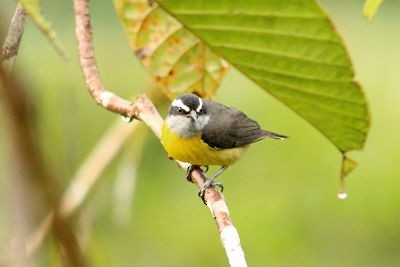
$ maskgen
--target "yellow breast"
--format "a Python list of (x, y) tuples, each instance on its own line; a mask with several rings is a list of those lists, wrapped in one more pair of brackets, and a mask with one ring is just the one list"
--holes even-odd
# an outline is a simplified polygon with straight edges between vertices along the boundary
[(229, 166), (236, 162), (244, 153), (248, 147), (242, 147), (226, 149), (211, 149), (206, 143), (201, 140), (200, 136), (185, 138), (177, 135), (168, 128), (164, 122), (162, 129), (162, 134), (161, 141), (165, 149), (174, 159), (195, 165), (199, 165), (203, 166), (210, 165)]

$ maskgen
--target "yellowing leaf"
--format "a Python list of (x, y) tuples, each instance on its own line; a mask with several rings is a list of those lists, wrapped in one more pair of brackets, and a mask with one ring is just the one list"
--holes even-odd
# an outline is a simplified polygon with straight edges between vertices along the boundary
[(383, 1), (384, 0), (366, 0), (364, 4), (364, 8), (363, 9), (364, 15), (370, 22), (372, 21), (380, 6)]
[(162, 9), (153, 1), (141, 0), (114, 0), (114, 4), (118, 15), (122, 22), (129, 41), (132, 48), (154, 80), (164, 91), (171, 98), (185, 92), (193, 92), (205, 98), (212, 98), (215, 94), (219, 86), (222, 79), (227, 71), (227, 65), (224, 60), (211, 51), (209, 47), (202, 42), (179, 22)]

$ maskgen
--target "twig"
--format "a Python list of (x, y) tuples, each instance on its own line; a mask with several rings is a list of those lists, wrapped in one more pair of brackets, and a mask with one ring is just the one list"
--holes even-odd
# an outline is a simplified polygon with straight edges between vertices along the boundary
[(10, 25), (8, 33), (5, 39), (3, 44), (0, 58), (0, 62), (8, 62), (7, 66), (5, 69), (8, 73), (14, 64), (17, 54), (18, 54), (20, 42), (23, 34), (26, 18), (26, 14), (22, 6), (18, 3)]
[[(140, 161), (135, 156), (141, 154), (138, 149), (134, 153), (130, 153), (125, 152), (122, 158), (118, 164), (118, 168), (115, 181), (113, 187), (113, 219), (115, 224), (124, 225), (129, 225), (132, 217), (132, 203), (136, 191), (137, 177), (137, 167)], [(142, 150), (144, 149), (141, 146), (138, 147)]]
[(89, 0), (74, 0), (73, 2), (75, 11), (76, 31), (76, 36), (77, 38), (80, 62), (85, 81), (89, 89), (90, 93), (97, 103), (103, 106), (104, 108), (132, 119), (136, 117), (135, 110), (131, 102), (124, 99), (106, 90), (103, 85), (100, 79), (96, 61), (94, 56), (94, 52), (91, 29), (88, 4), (89, 6)]
[(80, 267), (85, 265), (85, 261), (69, 224), (58, 216), (56, 208), (57, 198), (54, 181), (56, 181), (46, 166), (40, 150), (35, 140), (33, 131), (31, 127), (31, 115), (29, 102), (23, 89), (19, 84), (6, 74), (0, 65), (0, 82), (3, 88), (2, 97), (9, 124), (9, 128), (12, 132), (11, 139), (13, 149), (18, 158), (17, 163), (22, 175), (24, 179), (32, 179), (31, 182), (40, 186), (43, 196), (45, 196), (46, 203), (50, 205), (50, 208), (56, 211), (53, 221), (53, 230), (56, 237), (64, 252), (69, 265)]
[(126, 140), (140, 125), (135, 124), (131, 127), (127, 127), (122, 122), (118, 121), (112, 126), (106, 134), (91, 152), (88, 158), (80, 167), (74, 177), (71, 184), (63, 196), (60, 207), (60, 215), (67, 217), (71, 215), (83, 202), (92, 186), (100, 175), (119, 151)]
[[(153, 133), (160, 139), (163, 120), (150, 100), (144, 95), (139, 95), (134, 104), (106, 90), (100, 79), (94, 54), (93, 44), (89, 14), (89, 0), (74, 0), (74, 4), (76, 24), (76, 31), (81, 67), (89, 92), (96, 102), (109, 110), (131, 118), (136, 118), (141, 120), (152, 129)], [(242, 248), (241, 249), (238, 233), (231, 220), (228, 209), (222, 194), (212, 187), (207, 189), (204, 198), (213, 215), (219, 230), (221, 238), (223, 244), (231, 266), (247, 266)], [(200, 189), (206, 180), (205, 174), (201, 170), (192, 171), (192, 180)], [(179, 166), (186, 170), (187, 164), (178, 162)]]
[(148, 130), (144, 124), (139, 124), (143, 129), (135, 133), (135, 135), (130, 137), (129, 142), (125, 142), (125, 150), (121, 159), (118, 164), (118, 169), (113, 187), (113, 216), (114, 222), (121, 225), (125, 224), (126, 225), (130, 223), (132, 216), (132, 203), (135, 198), (137, 180), (138, 176), (137, 170), (142, 158), (145, 142), (146, 144)]
[(71, 229), (70, 225), (59, 217), (56, 208), (57, 198), (53, 176), (50, 171), (46, 166), (40, 150), (34, 137), (34, 133), (31, 124), (31, 105), (23, 87), (12, 77), (9, 74), (17, 55), (25, 24), (26, 14), (21, 5), (18, 4), (11, 23), (9, 30), (2, 48), (1, 61), (8, 59), (10, 60), (8, 66), (0, 65), (0, 86), (3, 90), (4, 109), (7, 114), (9, 125), (9, 129), (12, 133), (10, 137), (13, 149), (12, 152), (18, 160), (15, 160), (20, 178), (38, 185), (41, 189), (45, 200), (50, 207), (55, 210), (55, 215), (53, 218), (53, 231), (63, 251), (68, 265), (82, 267), (86, 265), (85, 260), (76, 241), (75, 236)]
[[(7, 181), (9, 196), (9, 216), (7, 216), (10, 222), (16, 222), (11, 224), (9, 234), (14, 242), (7, 247), (8, 253), (1, 253), (8, 256), (0, 258), (0, 265), (9, 266), (30, 266), (30, 262), (35, 259), (27, 256), (24, 249), (22, 240), (31, 226), (28, 218), (34, 216), (32, 209), (29, 205), (37, 192), (33, 190), (23, 190), (26, 188), (31, 188), (32, 184), (25, 176), (18, 159), (21, 155), (14, 149), (10, 150), (8, 157), (10, 161), (9, 174), (12, 178)], [(20, 4), (18, 3), (10, 24), (7, 34), (1, 47), (0, 56), (0, 68), (3, 68), (5, 75), (9, 75), (16, 59), (25, 25), (26, 15)], [(0, 34), (3, 33), (3, 25), (0, 25)], [(11, 127), (5, 127), (11, 133)], [(6, 122), (11, 118), (4, 118)]]
[[(103, 136), (73, 176), (72, 181), (62, 197), (59, 206), (59, 215), (63, 218), (68, 218), (80, 207), (87, 196), (90, 190), (96, 182), (104, 170), (115, 156), (120, 150), (128, 137), (132, 135), (139, 127), (139, 124), (135, 124), (130, 127), (126, 127), (126, 124), (119, 120), (115, 122)], [(29, 237), (26, 243), (27, 254), (32, 255), (39, 248), (50, 229), (53, 216), (53, 213), (49, 213), (45, 219), (41, 223), (33, 232)]]

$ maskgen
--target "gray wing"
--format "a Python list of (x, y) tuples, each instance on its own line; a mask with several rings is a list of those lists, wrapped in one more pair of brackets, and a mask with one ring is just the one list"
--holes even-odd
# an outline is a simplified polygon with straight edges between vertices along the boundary
[(243, 113), (233, 108), (214, 102), (204, 100), (204, 104), (208, 106), (212, 105), (212, 107), (207, 107), (208, 115), (212, 117), (203, 129), (201, 138), (205, 142), (212, 148), (219, 149), (241, 147), (268, 137), (279, 139), (283, 139), (287, 137), (285, 136), (266, 131), (261, 129), (258, 123), (248, 117)]

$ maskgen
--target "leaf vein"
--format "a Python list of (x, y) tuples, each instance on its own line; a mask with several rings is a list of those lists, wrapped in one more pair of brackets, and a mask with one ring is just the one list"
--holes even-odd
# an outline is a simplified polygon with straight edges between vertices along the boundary
[(321, 19), (325, 17), (321, 15), (311, 14), (304, 14), (300, 15), (300, 14), (277, 13), (272, 13), (266, 14), (265, 11), (256, 11), (249, 13), (245, 13), (245, 11), (236, 12), (221, 10), (192, 10), (183, 9), (179, 10), (175, 10), (172, 12), (176, 15), (205, 15), (203, 14), (212, 15), (216, 15), (220, 16), (225, 15), (233, 16), (238, 15), (243, 16), (257, 16), (269, 18), (285, 18), (308, 19)]
[[(235, 62), (230, 61), (231, 64), (235, 66), (240, 70), (240, 66), (244, 66), (243, 67), (256, 69), (260, 71), (265, 71), (274, 74), (282, 75), (301, 79), (306, 79), (311, 81), (322, 82), (332, 82), (343, 83), (345, 84), (349, 82), (348, 80), (344, 81), (325, 79), (319, 79), (314, 77), (306, 76), (302, 76), (291, 72), (287, 72), (275, 69), (268, 68), (257, 66), (252, 65), (247, 63), (243, 63)], [(251, 75), (252, 74), (248, 75), (251, 76)]]
[(339, 42), (331, 39), (326, 39), (319, 37), (314, 37), (303, 35), (288, 32), (280, 31), (274, 31), (268, 30), (264, 28), (263, 29), (255, 28), (251, 28), (239, 26), (232, 27), (228, 26), (202, 25), (194, 25), (190, 28), (197, 30), (206, 31), (213, 31), (238, 32), (259, 33), (269, 35), (288, 37), (313, 41), (333, 44), (339, 46)]
[[(311, 92), (307, 91), (299, 87), (294, 87), (284, 82), (280, 81), (276, 79), (270, 78), (261, 77), (260, 75), (251, 75), (256, 79), (258, 79), (275, 85), (280, 86), (286, 87), (303, 93), (311, 94), (322, 97), (328, 98), (330, 99), (348, 103), (360, 106), (364, 106), (365, 103), (361, 101), (351, 100), (343, 98), (335, 97), (331, 95), (317, 94), (319, 93)], [(264, 70), (262, 70), (268, 73), (275, 74), (277, 74), (276, 73)], [(289, 75), (281, 75), (290, 78), (290, 76)]]
[[(335, 109), (330, 108), (324, 105), (321, 105), (319, 102), (310, 100), (306, 98), (300, 98), (295, 96), (287, 95), (282, 95), (274, 93), (274, 95), (278, 97), (279, 98), (283, 97), (284, 98), (295, 100), (298, 102), (300, 101), (306, 103), (310, 106), (315, 106), (327, 112), (329, 112), (337, 114), (360, 121), (365, 122), (364, 116), (359, 116), (351, 113), (345, 112), (341, 112), (341, 110)], [(306, 112), (310, 115), (312, 113)], [(341, 122), (345, 123), (345, 120)], [(292, 88), (288, 88), (286, 89), (290, 89)], [(358, 131), (360, 131), (359, 128)]]
[(339, 68), (348, 71), (350, 70), (346, 66), (320, 61), (313, 59), (307, 59), (287, 54), (283, 54), (269, 49), (263, 49), (245, 46), (239, 45), (230, 45), (224, 44), (212, 43), (212, 46), (222, 48), (235, 50), (249, 52), (258, 53), (268, 55), (285, 58), (287, 59), (309, 63), (322, 65), (332, 67)]

